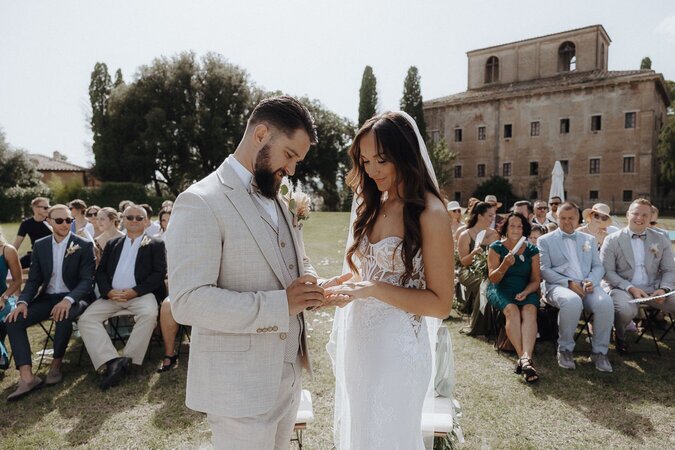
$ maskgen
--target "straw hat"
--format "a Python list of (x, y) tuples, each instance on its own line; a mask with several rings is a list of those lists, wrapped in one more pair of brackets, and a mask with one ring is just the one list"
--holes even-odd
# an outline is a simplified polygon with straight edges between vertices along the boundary
[(456, 201), (452, 201), (447, 204), (447, 210), (449, 211), (456, 210), (460, 210), (461, 212), (461, 207), (459, 203)]
[(608, 205), (601, 203), (595, 203), (591, 209), (585, 209), (582, 214), (583, 218), (586, 223), (590, 223), (591, 218), (589, 217), (594, 213), (599, 214), (602, 218), (602, 223), (608, 225), (612, 222), (610, 214), (610, 208)]
[(502, 206), (502, 202), (498, 202), (497, 197), (494, 195), (486, 195), (484, 202), (487, 203), (491, 204), (494, 206), (496, 205), (497, 208), (500, 208)]

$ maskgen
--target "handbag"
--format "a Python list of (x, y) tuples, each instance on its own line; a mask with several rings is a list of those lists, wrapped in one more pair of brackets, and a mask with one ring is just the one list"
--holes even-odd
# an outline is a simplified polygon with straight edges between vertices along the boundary
[(508, 338), (505, 327), (503, 325), (499, 329), (496, 339), (495, 338), (494, 348), (499, 351), (511, 352), (515, 352), (515, 348)]

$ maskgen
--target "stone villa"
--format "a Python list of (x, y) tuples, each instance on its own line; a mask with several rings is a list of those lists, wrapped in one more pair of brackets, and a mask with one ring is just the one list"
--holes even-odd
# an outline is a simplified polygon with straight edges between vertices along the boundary
[(434, 142), (444, 138), (456, 156), (452, 181), (445, 191), (464, 205), (478, 185), (494, 174), (510, 179), (516, 195), (527, 199), (548, 198), (554, 161), (560, 160), (566, 173), (565, 184), (567, 198), (584, 206), (600, 201), (608, 204), (615, 213), (625, 211), (630, 201), (639, 195), (657, 201), (656, 164), (655, 154), (660, 130), (665, 120), (670, 101), (663, 76), (651, 70), (608, 71), (610, 39), (601, 24), (468, 52), (468, 91), (424, 102), (424, 111), (429, 138)]

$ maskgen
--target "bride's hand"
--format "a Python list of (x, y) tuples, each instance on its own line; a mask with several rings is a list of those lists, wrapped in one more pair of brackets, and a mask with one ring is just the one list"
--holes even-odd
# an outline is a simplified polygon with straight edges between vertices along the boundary
[(340, 295), (348, 297), (352, 300), (358, 298), (365, 298), (375, 296), (376, 283), (369, 281), (361, 281), (357, 282), (346, 282), (341, 285), (332, 287), (325, 289), (325, 296), (336, 295)]
[(336, 286), (342, 285), (345, 282), (349, 280), (353, 277), (353, 275), (350, 271), (339, 276), (336, 276), (325, 281), (321, 286), (324, 288), (330, 288)]

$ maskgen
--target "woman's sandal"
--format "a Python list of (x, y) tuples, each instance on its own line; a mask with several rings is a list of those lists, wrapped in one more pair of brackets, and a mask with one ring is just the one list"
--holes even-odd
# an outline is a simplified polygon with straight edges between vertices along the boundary
[(532, 363), (532, 359), (525, 357), (519, 358), (519, 364), (521, 367), (523, 376), (526, 382), (531, 383), (535, 382), (539, 380), (539, 376), (537, 372)]
[(178, 355), (179, 354), (176, 354), (172, 356), (166, 355), (164, 357), (165, 360), (169, 360), (170, 362), (168, 365), (164, 364), (159, 368), (158, 368), (156, 372), (159, 373), (167, 372), (173, 368), (177, 365)]
[(516, 364), (514, 371), (515, 374), (520, 375), (522, 374), (522, 367), (521, 360), (519, 359)]

